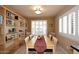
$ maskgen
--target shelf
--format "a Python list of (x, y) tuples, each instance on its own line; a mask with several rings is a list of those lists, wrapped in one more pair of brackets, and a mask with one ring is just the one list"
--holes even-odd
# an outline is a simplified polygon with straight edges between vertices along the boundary
[[(5, 18), (2, 20), (3, 22), (2, 24), (0, 24), (0, 42), (4, 43), (2, 44), (3, 46), (2, 47), (5, 52), (9, 47), (12, 48), (12, 46), (16, 46), (17, 45), (17, 43), (20, 43), (19, 41), (21, 41), (22, 39), (24, 39), (25, 36), (25, 27), (24, 27), (25, 26), (25, 22), (24, 21), (26, 20), (21, 16), (14, 12), (12, 12), (12, 11), (6, 8), (4, 8), (2, 7), (3, 10), (2, 11), (3, 11), (3, 14), (1, 14)], [(18, 31), (21, 30), (21, 32)], [(20, 34), (20, 37), (19, 37)], [(1, 13), (1, 11), (0, 12)], [(1, 9), (0, 9), (1, 10)], [(7, 37), (8, 37), (8, 38)], [(6, 39), (7, 38), (7, 39)], [(19, 40), (20, 39), (20, 40)], [(1, 43), (0, 43), (1, 44)], [(18, 47), (18, 46), (17, 46)], [(9, 51), (9, 50), (8, 50)]]
[(6, 37), (6, 44), (8, 41), (15, 40), (17, 37), (18, 39), (18, 33), (7, 33), (5, 39)]

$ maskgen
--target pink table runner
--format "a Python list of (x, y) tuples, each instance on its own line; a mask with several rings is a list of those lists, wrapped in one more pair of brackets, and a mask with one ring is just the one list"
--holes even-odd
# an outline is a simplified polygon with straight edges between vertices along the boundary
[(41, 38), (38, 37), (34, 45), (35, 50), (40, 53), (45, 51), (46, 47), (46, 43), (44, 37), (39, 37)]

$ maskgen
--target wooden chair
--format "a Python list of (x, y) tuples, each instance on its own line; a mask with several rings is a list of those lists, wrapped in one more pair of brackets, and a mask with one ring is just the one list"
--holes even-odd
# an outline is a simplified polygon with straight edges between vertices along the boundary
[(28, 48), (27, 47), (29, 39), (29, 37), (28, 35), (25, 39), (26, 47), (26, 53), (28, 53)]
[(28, 35), (25, 39), (25, 43), (27, 43), (29, 39), (29, 37)]
[(52, 40), (53, 37), (50, 33), (49, 35), (49, 39)]
[(58, 40), (57, 38), (53, 36), (53, 45), (54, 43), (53, 53), (57, 52), (56, 51), (56, 48)]
[(34, 36), (30, 35), (25, 38), (26, 48), (26, 53), (29, 53), (27, 52), (32, 51), (31, 47), (29, 50), (28, 47), (28, 43), (33, 37)]

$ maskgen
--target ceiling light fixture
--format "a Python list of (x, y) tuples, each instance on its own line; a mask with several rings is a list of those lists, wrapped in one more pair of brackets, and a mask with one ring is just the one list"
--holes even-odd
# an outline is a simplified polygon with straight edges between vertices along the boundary
[(42, 12), (42, 8), (41, 10), (40, 6), (36, 6), (34, 9), (36, 14), (41, 14)]

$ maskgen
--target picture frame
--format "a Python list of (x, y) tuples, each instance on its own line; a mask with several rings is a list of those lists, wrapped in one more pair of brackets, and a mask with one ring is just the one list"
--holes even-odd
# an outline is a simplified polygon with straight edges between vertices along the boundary
[(0, 24), (3, 24), (3, 17), (4, 16), (0, 15)]

